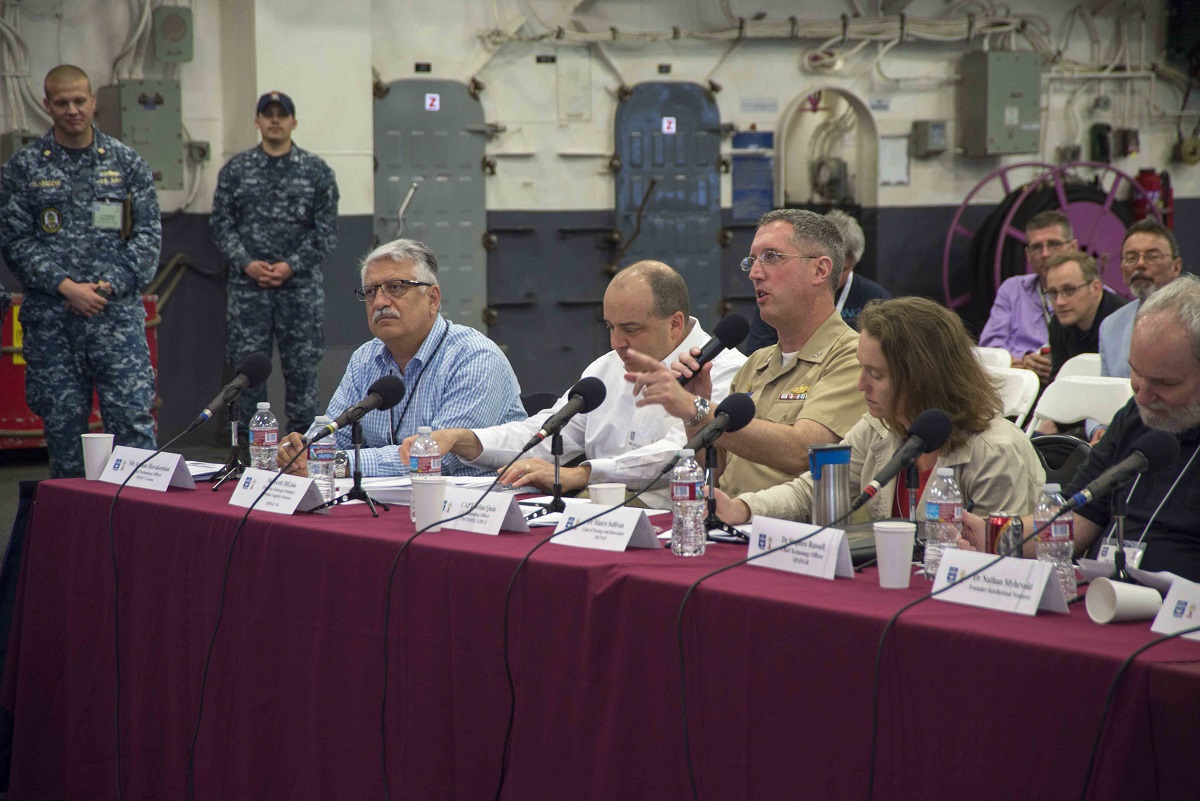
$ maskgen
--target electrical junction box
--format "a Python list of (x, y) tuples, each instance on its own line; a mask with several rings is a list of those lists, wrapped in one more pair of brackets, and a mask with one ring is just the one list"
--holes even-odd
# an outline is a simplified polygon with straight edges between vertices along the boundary
[(918, 158), (926, 158), (942, 154), (947, 148), (947, 133), (946, 120), (918, 120), (913, 122), (912, 131), (912, 154)]
[(184, 189), (184, 155), (180, 83), (176, 80), (121, 80), (117, 85), (100, 88), (97, 92), (96, 124), (101, 130), (135, 149), (149, 163), (156, 188), (163, 190)]
[(166, 63), (192, 62), (194, 49), (193, 24), (193, 14), (190, 8), (174, 6), (160, 6), (153, 11), (152, 22), (154, 37), (154, 52), (156, 60)]
[(1040, 99), (1042, 60), (1040, 55), (1030, 52), (974, 51), (963, 56), (960, 111), (964, 150), (968, 156), (986, 156), (1038, 152), (1041, 132)]

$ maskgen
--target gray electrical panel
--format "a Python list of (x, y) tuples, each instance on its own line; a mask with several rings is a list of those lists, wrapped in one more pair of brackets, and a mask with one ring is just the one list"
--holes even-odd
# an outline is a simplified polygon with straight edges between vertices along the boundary
[(190, 8), (171, 6), (161, 6), (153, 10), (152, 22), (154, 35), (154, 47), (155, 57), (158, 61), (166, 63), (177, 63), (192, 62), (194, 53), (193, 14)]
[(1021, 153), (1035, 153), (1039, 150), (1041, 126), (1040, 98), (1042, 58), (1034, 52), (995, 52), (975, 51), (964, 56), (962, 62), (961, 119), (964, 149), (968, 156), (986, 156)]
[(149, 163), (156, 188), (167, 190), (184, 189), (183, 140), (180, 83), (175, 80), (121, 80), (117, 85), (100, 88), (97, 92), (96, 124), (103, 131), (135, 149)]

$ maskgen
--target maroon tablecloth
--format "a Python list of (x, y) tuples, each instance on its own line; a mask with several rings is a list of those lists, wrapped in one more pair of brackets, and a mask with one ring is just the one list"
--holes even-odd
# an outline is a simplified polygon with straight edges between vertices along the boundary
[[(197, 753), (196, 799), (383, 799), (379, 746), (384, 591), (392, 556), (413, 530), (404, 507), (373, 518), (356, 505), (325, 515), (283, 517), (254, 511), (234, 551), (222, 624), (213, 656)], [(685, 561), (659, 550), (616, 554), (549, 545), (534, 555), (514, 593), (510, 644), (519, 696), (505, 799), (681, 799), (689, 796), (683, 749), (675, 621), (685, 587), (702, 574), (744, 555), (743, 547), (711, 546), (705, 558)], [(1018, 617), (933, 601), (904, 614), (885, 654), (876, 799), (1077, 799), (1105, 694), (1120, 661), (1154, 636), (1146, 623), (1096, 627), (1077, 604), (1069, 616)], [(864, 799), (870, 738), (871, 684), (877, 640), (888, 617), (929, 587), (919, 578), (908, 591), (883, 591), (871, 570), (854, 580), (820, 581), (747, 565), (712, 579), (696, 593), (686, 621), (689, 717), (701, 799)], [(16, 720), (10, 799), (115, 799), (113, 580), (106, 522), (114, 487), (72, 480), (43, 482), (38, 491), (0, 699)], [(393, 594), (387, 724), (392, 799), (492, 799), (509, 703), (502, 660), (502, 600), (514, 566), (543, 534), (486, 536), (447, 531), (420, 536), (401, 561)], [(120, 579), (121, 739), (125, 800), (185, 799), (188, 749), (195, 721), (203, 658), (216, 616), (219, 583), (230, 541), (243, 510), (226, 506), (229, 493), (126, 490), (118, 503), (115, 526)], [(1127, 674), (1109, 725), (1091, 798), (1194, 798), (1199, 796), (1192, 758), (1200, 742), (1200, 642), (1171, 642), (1141, 656)]]

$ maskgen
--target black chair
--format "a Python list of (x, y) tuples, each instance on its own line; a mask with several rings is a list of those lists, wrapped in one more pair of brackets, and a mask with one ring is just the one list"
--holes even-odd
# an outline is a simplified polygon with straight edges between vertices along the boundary
[(533, 392), (521, 395), (521, 401), (527, 416), (531, 416), (541, 411), (552, 407), (559, 398), (557, 394), (546, 392)]
[(1058, 483), (1064, 487), (1069, 484), (1077, 469), (1086, 461), (1091, 449), (1090, 444), (1075, 436), (1064, 434), (1043, 434), (1034, 436), (1031, 440), (1046, 472), (1046, 483)]

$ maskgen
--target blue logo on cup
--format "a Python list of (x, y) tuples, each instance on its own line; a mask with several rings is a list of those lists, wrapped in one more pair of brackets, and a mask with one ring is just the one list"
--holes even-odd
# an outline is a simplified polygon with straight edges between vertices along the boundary
[(957, 581), (958, 571), (959, 573), (959, 568), (955, 566), (951, 566), (948, 570), (947, 578), (949, 583), (953, 583)]
[(1181, 600), (1176, 603), (1172, 613), (1174, 618), (1182, 618), (1187, 608), (1187, 601)]

